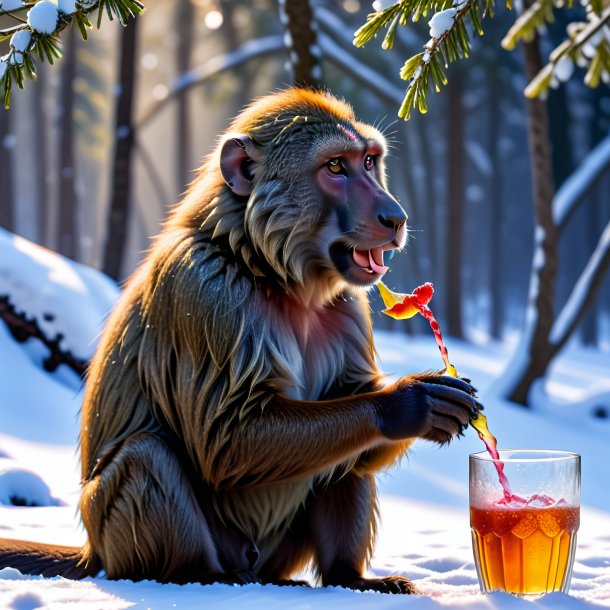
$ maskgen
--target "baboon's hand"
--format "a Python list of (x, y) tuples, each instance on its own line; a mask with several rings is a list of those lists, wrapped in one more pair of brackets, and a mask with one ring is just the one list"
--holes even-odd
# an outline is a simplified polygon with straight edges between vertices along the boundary
[(416, 437), (420, 437), (442, 444), (448, 443), (453, 436), (461, 434), (467, 428), (470, 419), (483, 407), (475, 398), (475, 389), (463, 379), (437, 374), (422, 374), (402, 378), (383, 390), (383, 400), (379, 410), (381, 417), (381, 431), (388, 439), (395, 440)]

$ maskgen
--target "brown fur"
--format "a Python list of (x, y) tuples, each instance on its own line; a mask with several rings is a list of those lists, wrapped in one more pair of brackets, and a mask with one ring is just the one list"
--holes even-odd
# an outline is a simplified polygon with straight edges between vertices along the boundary
[[(223, 141), (204, 165), (182, 203), (175, 208), (143, 264), (130, 279), (104, 333), (90, 369), (82, 413), (82, 493), (80, 509), (90, 539), (81, 554), (81, 566), (91, 574), (101, 564), (110, 578), (152, 578), (162, 581), (280, 582), (310, 561), (324, 583), (409, 593), (413, 588), (405, 578), (366, 580), (361, 576), (374, 546), (377, 506), (373, 473), (399, 460), (416, 435), (444, 443), (468, 421), (469, 397), (460, 385), (436, 412), (428, 392), (441, 385), (427, 377), (407, 378), (385, 388), (376, 364), (366, 292), (346, 279), (327, 258), (328, 243), (338, 233), (320, 189), (312, 184), (316, 153), (357, 146), (349, 134), (358, 134), (358, 145), (371, 140), (383, 151), (384, 137), (371, 127), (358, 122), (348, 105), (328, 95), (295, 88), (257, 101), (236, 118), (228, 134), (246, 134), (254, 144), (249, 162), (253, 177), (250, 197), (236, 196), (220, 170)], [(354, 226), (352, 233), (373, 241), (383, 227)], [(376, 190), (385, 194), (385, 178), (381, 157), (376, 168)], [(393, 419), (404, 419), (394, 433)]]

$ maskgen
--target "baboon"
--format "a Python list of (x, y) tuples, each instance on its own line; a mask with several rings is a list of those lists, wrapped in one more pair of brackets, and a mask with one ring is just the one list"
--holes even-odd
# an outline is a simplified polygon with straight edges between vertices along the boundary
[(383, 134), (356, 119), (351, 106), (327, 93), (294, 87), (257, 100), (237, 116), (166, 223), (142, 264), (126, 283), (123, 293), (108, 321), (88, 373), (81, 430), (82, 490), (80, 509), (89, 539), (82, 549), (3, 541), (0, 565), (12, 565), (24, 571), (77, 578), (104, 570), (109, 579), (155, 579), (161, 582), (289, 583), (291, 575), (309, 563), (322, 584), (407, 594), (414, 590), (410, 580), (399, 576), (369, 579), (363, 574), (373, 549), (377, 516), (375, 473), (394, 464), (418, 436), (443, 445), (462, 432), (479, 406), (467, 381), (433, 373), (406, 376), (392, 383), (385, 380), (376, 363), (367, 291), (387, 272), (383, 254), (405, 247), (407, 215), (386, 187)]

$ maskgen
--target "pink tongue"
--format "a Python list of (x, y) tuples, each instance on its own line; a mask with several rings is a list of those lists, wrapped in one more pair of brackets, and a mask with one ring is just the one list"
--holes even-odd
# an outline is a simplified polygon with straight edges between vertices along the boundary
[(383, 274), (388, 271), (388, 267), (383, 265), (383, 252), (382, 248), (378, 248), (366, 251), (354, 249), (353, 254), (354, 261), (362, 268), (370, 272), (374, 272), (378, 274)]
[[(380, 247), (373, 250), (369, 250), (369, 263), (374, 272), (380, 274), (384, 274), (388, 271), (388, 267), (383, 265), (383, 251)], [(374, 259), (376, 258), (378, 259), (379, 263)]]
[(353, 253), (353, 257), (356, 264), (363, 268), (368, 269), (369, 265), (368, 255), (368, 251), (364, 251), (358, 250), (354, 247)]

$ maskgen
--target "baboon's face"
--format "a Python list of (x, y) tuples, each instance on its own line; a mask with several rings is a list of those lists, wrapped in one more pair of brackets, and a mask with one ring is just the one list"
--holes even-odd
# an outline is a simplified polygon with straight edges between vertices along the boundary
[(305, 285), (319, 282), (368, 287), (381, 279), (388, 270), (386, 264), (387, 253), (403, 247), (406, 241), (406, 214), (398, 202), (386, 189), (383, 164), (385, 145), (382, 134), (368, 125), (326, 121), (313, 124), (297, 116), (270, 143), (262, 144), (247, 134), (230, 135), (223, 144), (220, 161), (221, 172), (229, 188), (245, 201), (245, 227), (250, 243), (280, 277)]
[(383, 165), (383, 147), (379, 141), (355, 136), (349, 146), (342, 140), (338, 140), (335, 147), (328, 146), (319, 157), (316, 181), (329, 210), (326, 232), (328, 258), (338, 273), (351, 284), (359, 286), (369, 286), (380, 280), (388, 270), (384, 257), (405, 245), (407, 215), (399, 204), (384, 186)]

